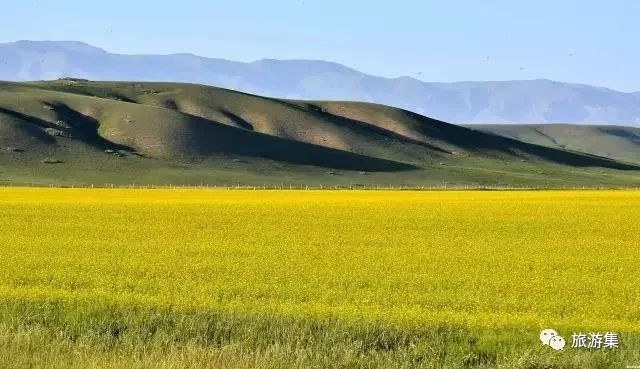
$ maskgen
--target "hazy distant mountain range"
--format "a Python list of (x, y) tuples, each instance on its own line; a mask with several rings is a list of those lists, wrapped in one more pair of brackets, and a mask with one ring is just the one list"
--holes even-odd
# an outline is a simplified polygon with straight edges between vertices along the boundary
[(201, 57), (189, 54), (157, 55), (119, 55), (79, 42), (44, 42), (21, 41), (13, 43), (0, 44), (0, 80), (18, 81), (55, 79), (64, 76), (100, 80), (168, 81), (207, 84), (262, 95), (286, 98), (334, 100), (352, 100), (381, 103), (407, 109), (427, 116), (454, 123), (589, 123), (640, 126), (640, 92), (625, 93), (599, 87), (542, 80), (491, 82), (430, 83), (407, 77), (391, 79), (368, 75), (336, 63), (308, 60), (263, 60), (247, 63)]

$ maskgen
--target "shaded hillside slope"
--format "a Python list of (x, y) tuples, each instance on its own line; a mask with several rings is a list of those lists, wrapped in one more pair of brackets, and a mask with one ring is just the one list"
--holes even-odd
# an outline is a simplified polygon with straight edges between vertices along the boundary
[(587, 126), (563, 124), (540, 124), (536, 125), (474, 125), (469, 127), (539, 145), (582, 152), (632, 163), (640, 164), (640, 128), (607, 125), (597, 126)]

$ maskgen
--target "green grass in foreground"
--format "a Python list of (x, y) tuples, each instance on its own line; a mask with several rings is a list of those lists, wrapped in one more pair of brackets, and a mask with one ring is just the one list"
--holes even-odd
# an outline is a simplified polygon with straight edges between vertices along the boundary
[(640, 354), (634, 348), (640, 346), (640, 336), (627, 334), (621, 336), (626, 348), (616, 351), (575, 351), (554, 352), (539, 343), (536, 332), (529, 329), (473, 329), (449, 326), (396, 326), (377, 321), (346, 322), (336, 319), (300, 319), (276, 315), (253, 315), (202, 311), (180, 312), (173, 310), (109, 306), (94, 302), (85, 304), (52, 302), (25, 303), (5, 301), (0, 308), (0, 358), (3, 368), (294, 368), (606, 368), (623, 367), (640, 362)]

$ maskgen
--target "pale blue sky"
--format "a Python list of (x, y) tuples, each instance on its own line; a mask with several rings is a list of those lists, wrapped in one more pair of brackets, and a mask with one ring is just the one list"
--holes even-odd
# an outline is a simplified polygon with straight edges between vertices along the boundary
[(0, 0), (0, 43), (21, 40), (78, 40), (118, 53), (158, 54), (188, 52), (204, 56), (249, 61), (264, 58), (291, 59), (320, 59), (338, 62), (368, 73), (390, 77), (406, 75), (428, 81), (501, 80), (544, 78), (604, 86), (625, 91), (640, 91), (640, 20), (640, 1), (632, 0), (405, 0), (386, 1), (334, 0), (209, 1), (205, 0), (159, 1), (133, 0), (88, 1), (72, 0)]

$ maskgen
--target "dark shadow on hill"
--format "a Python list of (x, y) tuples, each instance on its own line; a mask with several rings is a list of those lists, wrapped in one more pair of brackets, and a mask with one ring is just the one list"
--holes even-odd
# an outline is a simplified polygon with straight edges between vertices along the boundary
[(303, 109), (299, 106), (280, 100), (273, 100), (292, 108), (316, 115), (325, 119), (329, 119), (338, 126), (354, 129), (354, 128), (370, 134), (372, 133), (384, 137), (390, 138), (402, 142), (421, 146), (430, 150), (451, 155), (451, 152), (431, 144), (405, 136), (396, 132), (384, 128), (367, 122), (332, 114), (317, 106), (312, 104), (307, 104), (308, 110)]
[(597, 127), (601, 132), (609, 134), (626, 140), (638, 145), (640, 145), (640, 128), (636, 131), (632, 131), (632, 130), (628, 128), (612, 126), (613, 127)]
[(421, 124), (420, 128), (426, 136), (445, 141), (469, 151), (484, 154), (499, 153), (526, 158), (530, 156), (556, 163), (576, 167), (600, 167), (621, 170), (640, 170), (640, 166), (623, 163), (603, 157), (557, 149), (523, 142), (515, 139), (447, 123), (425, 117), (415, 113), (404, 111), (409, 117), (420, 120)]
[(25, 133), (30, 137), (34, 138), (42, 143), (49, 144), (55, 144), (56, 142), (55, 138), (45, 132), (38, 126), (33, 124), (29, 121), (24, 119), (24, 115), (16, 114), (15, 112), (0, 107), (0, 117), (3, 115), (10, 117), (14, 119), (17, 119), (22, 123), (18, 124), (13, 124), (15, 128)]
[(230, 126), (190, 115), (187, 130), (192, 133), (188, 148), (201, 156), (206, 156), (219, 153), (249, 157), (256, 157), (300, 165), (308, 165), (327, 168), (358, 171), (386, 172), (403, 171), (416, 169), (414, 165), (389, 160), (371, 157), (344, 151), (255, 132)]
[[(503, 155), (524, 159), (529, 159), (533, 157), (559, 164), (577, 167), (600, 167), (621, 170), (640, 170), (640, 166), (620, 162), (607, 158), (584, 153), (575, 152), (527, 143), (522, 141), (488, 132), (481, 131), (444, 122), (429, 118), (413, 112), (402, 110), (410, 119), (417, 120), (421, 123), (419, 127), (420, 133), (427, 137), (485, 156), (499, 158)], [(281, 103), (297, 109), (328, 117), (335, 122), (351, 127), (355, 125), (374, 133), (399, 140), (403, 142), (419, 145), (438, 152), (452, 154), (449, 151), (428, 143), (413, 139), (370, 123), (332, 114), (313, 104), (307, 104), (308, 111), (298, 105), (277, 99)]]
[(167, 109), (174, 110), (180, 110), (177, 103), (174, 99), (167, 99), (163, 101), (162, 100), (161, 106)]
[(242, 128), (253, 131), (254, 129), (253, 125), (244, 119), (233, 113), (227, 110), (221, 110), (221, 113), (229, 119), (235, 124), (241, 128)]
[(49, 104), (51, 108), (56, 114), (58, 120), (54, 123), (29, 115), (0, 107), (0, 113), (22, 120), (31, 124), (22, 128), (33, 134), (36, 130), (40, 132), (36, 135), (47, 143), (56, 143), (55, 136), (64, 137), (81, 141), (100, 150), (110, 149), (134, 152), (133, 149), (127, 146), (117, 144), (105, 139), (98, 134), (99, 123), (94, 119), (84, 115), (74, 110), (63, 104), (56, 103), (54, 104)]

